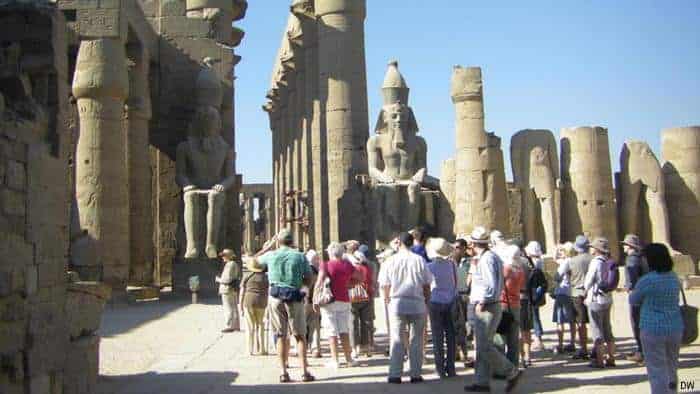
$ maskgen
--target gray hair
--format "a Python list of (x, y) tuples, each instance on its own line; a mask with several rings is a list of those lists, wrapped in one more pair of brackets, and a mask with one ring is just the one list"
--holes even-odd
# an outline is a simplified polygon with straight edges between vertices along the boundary
[(340, 259), (342, 258), (346, 250), (344, 245), (340, 243), (336, 242), (331, 242), (328, 247), (327, 250), (328, 254), (331, 259), (335, 258)]

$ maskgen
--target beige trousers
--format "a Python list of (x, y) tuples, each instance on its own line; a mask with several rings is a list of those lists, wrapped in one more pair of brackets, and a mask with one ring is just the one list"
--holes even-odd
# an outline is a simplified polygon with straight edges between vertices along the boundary
[(223, 310), (224, 314), (224, 328), (229, 329), (240, 330), (240, 326), (239, 317), (237, 306), (238, 297), (238, 293), (234, 291), (229, 291), (229, 293), (221, 294)]

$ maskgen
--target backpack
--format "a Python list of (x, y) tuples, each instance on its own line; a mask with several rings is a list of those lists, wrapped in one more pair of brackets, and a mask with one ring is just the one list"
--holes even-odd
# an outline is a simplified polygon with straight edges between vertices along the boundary
[(536, 267), (528, 257), (528, 265), (531, 270), (531, 275), (528, 281), (528, 286), (530, 290), (531, 294), (531, 301), (534, 306), (539, 307), (546, 305), (546, 298), (545, 296), (548, 290), (548, 284), (547, 279), (543, 271)]
[(617, 289), (619, 282), (619, 277), (620, 277), (617, 263), (612, 259), (608, 259), (602, 264), (600, 274), (600, 282), (598, 286), (599, 290), (605, 293), (608, 293)]

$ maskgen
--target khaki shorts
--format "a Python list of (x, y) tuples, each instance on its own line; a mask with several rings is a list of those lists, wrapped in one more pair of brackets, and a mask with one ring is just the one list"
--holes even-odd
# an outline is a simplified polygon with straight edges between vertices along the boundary
[(268, 306), (270, 310), (270, 319), (273, 332), (276, 337), (286, 337), (291, 329), (292, 336), (301, 337), (306, 337), (306, 320), (304, 304), (301, 302), (284, 302), (276, 298), (270, 296), (268, 300)]

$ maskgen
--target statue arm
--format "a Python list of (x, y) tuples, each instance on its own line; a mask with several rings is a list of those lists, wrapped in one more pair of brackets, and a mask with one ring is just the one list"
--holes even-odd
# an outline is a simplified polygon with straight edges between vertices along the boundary
[(373, 136), (368, 139), (367, 146), (368, 162), (368, 166), (370, 178), (377, 181), (381, 183), (392, 183), (395, 181), (390, 177), (383, 173), (383, 171), (378, 168), (378, 165), (381, 161), (381, 155), (378, 149), (377, 144), (377, 136)]
[(223, 190), (228, 190), (234, 185), (236, 181), (236, 177), (234, 169), (234, 154), (232, 149), (229, 149), (226, 158), (224, 162), (224, 177), (219, 184), (223, 186)]
[(176, 155), (176, 181), (178, 185), (182, 187), (184, 191), (188, 191), (196, 188), (187, 175), (187, 147), (185, 142), (184, 142), (177, 146)]
[(412, 179), (416, 182), (421, 183), (421, 184), (425, 182), (427, 175), (427, 145), (425, 141), (422, 137), (417, 137), (417, 146), (415, 154), (415, 167), (417, 170), (414, 175)]

